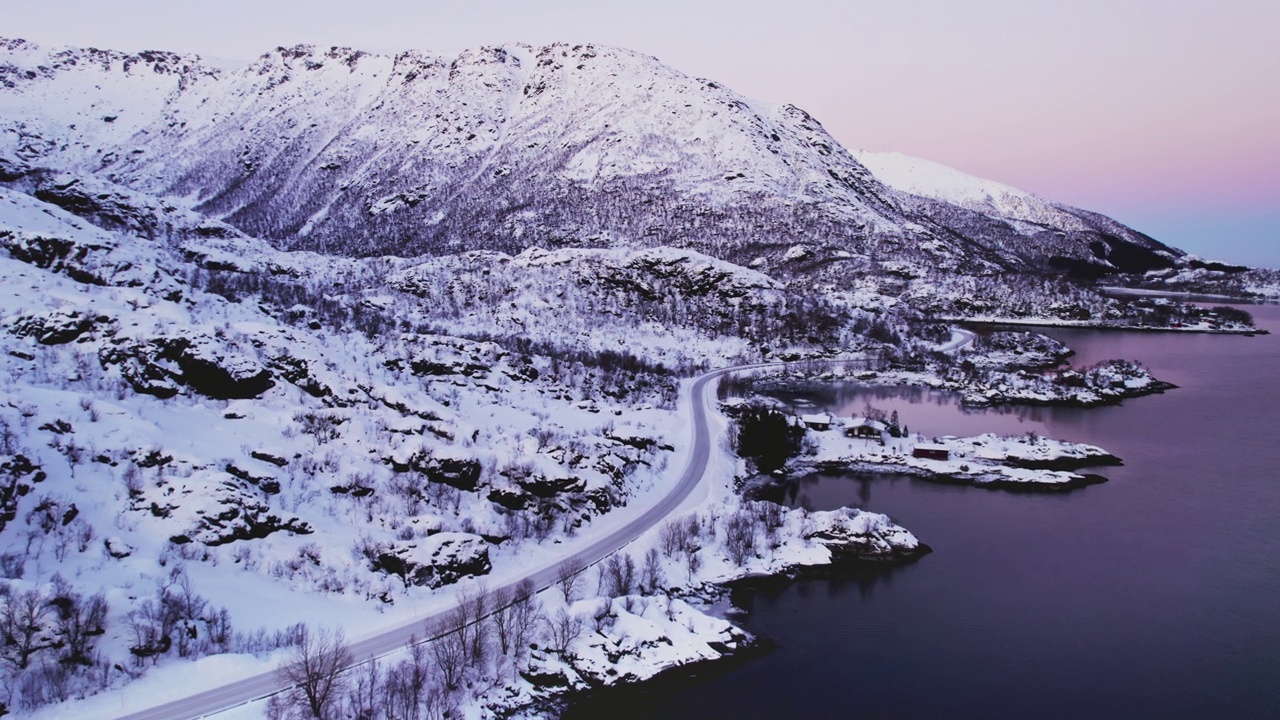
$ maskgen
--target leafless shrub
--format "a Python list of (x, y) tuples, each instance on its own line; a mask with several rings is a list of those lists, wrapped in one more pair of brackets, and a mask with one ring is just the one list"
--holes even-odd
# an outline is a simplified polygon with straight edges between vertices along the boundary
[(581, 635), (583, 624), (582, 618), (562, 606), (549, 621), (549, 636), (551, 648), (562, 656), (567, 656), (569, 648)]
[(755, 553), (756, 534), (758, 519), (756, 515), (745, 509), (739, 509), (728, 517), (725, 523), (725, 545), (726, 553), (731, 561), (738, 566), (742, 566), (748, 557)]

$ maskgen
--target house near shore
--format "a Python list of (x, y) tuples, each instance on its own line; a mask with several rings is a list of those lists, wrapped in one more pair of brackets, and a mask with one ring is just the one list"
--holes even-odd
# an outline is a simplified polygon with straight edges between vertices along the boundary
[(888, 426), (882, 421), (855, 415), (845, 427), (845, 435), (848, 437), (872, 440), (884, 444), (884, 435), (888, 430)]
[(807, 414), (801, 416), (801, 420), (807, 428), (820, 431), (825, 431), (829, 429), (833, 420), (830, 415), (826, 413), (819, 413), (817, 414)]
[(916, 444), (912, 450), (912, 456), (915, 458), (937, 460), (949, 460), (950, 452), (948, 446), (937, 444)]

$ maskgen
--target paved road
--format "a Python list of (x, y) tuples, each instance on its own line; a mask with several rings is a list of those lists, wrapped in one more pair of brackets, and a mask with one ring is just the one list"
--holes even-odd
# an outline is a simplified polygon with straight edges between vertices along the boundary
[(952, 339), (937, 348), (938, 352), (951, 353), (956, 352), (973, 342), (976, 337), (974, 332), (961, 328), (952, 328)]
[[(728, 372), (769, 365), (763, 364), (714, 370), (695, 379), (685, 400), (690, 405), (692, 437), (687, 463), (672, 490), (638, 517), (568, 557), (536, 570), (504, 587), (512, 589), (525, 579), (530, 579), (539, 590), (551, 586), (562, 562), (575, 558), (588, 567), (623, 547), (665, 518), (684, 501), (703, 478), (710, 455), (710, 431), (708, 413), (713, 380)], [(120, 720), (183, 720), (211, 716), (231, 708), (269, 696), (284, 689), (273, 671), (257, 675), (125, 716)], [(433, 626), (455, 608), (450, 607), (423, 618), (419, 618), (374, 636), (351, 643), (351, 650), (357, 663), (393, 652), (405, 646), (413, 636), (423, 638), (425, 628)]]

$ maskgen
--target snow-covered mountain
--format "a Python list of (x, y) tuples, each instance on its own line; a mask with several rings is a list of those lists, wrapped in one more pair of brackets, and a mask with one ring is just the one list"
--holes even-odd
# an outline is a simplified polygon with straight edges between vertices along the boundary
[[(1042, 344), (1022, 338), (986, 345), (1005, 359), (965, 361), (944, 317), (1154, 326), (1245, 331), (1218, 309), (1195, 318), (1164, 303), (1142, 312), (1040, 268), (1095, 271), (1168, 263), (1177, 253), (1105, 219), (917, 161), (847, 153), (800, 109), (764, 106), (626, 51), (583, 46), (489, 48), (450, 56), (280, 49), (231, 73), (176, 54), (44, 49), (22, 41), (0, 41), (0, 716), (99, 692), (87, 705), (47, 709), (46, 718), (103, 716), (215, 683), (274, 667), (301, 635), (294, 622), (421, 631), (423, 614), (450, 608), (482, 618), (484, 578), (497, 587), (629, 523), (681, 482), (681, 460), (697, 454), (689, 379), (700, 368), (785, 359), (807, 377), (837, 369), (962, 390), (985, 402), (1053, 399), (1093, 384), (1133, 389), (1117, 372), (1070, 376), (1070, 386), (1011, 365)], [(745, 635), (703, 611), (709, 584), (831, 562), (834, 552), (903, 560), (924, 547), (885, 516), (848, 509), (814, 513), (743, 501), (735, 483), (747, 470), (713, 436), (700, 504), (585, 574), (569, 568), (529, 609), (530, 635), (492, 657), (474, 642), (468, 666), (425, 683), (450, 717), (504, 716), (567, 689), (626, 682), (738, 648)], [(407, 676), (401, 663), (368, 682), (373, 697)], [(433, 653), (462, 636), (464, 621), (432, 642)]]
[[(1169, 265), (1183, 254), (1106, 216), (1054, 202), (1000, 183), (976, 177), (934, 162), (894, 152), (873, 152), (858, 150), (853, 156), (882, 183), (908, 196), (903, 204), (967, 236), (997, 238), (1013, 233), (1037, 243), (1044, 249), (1088, 247), (1094, 258), (1082, 261), (1068, 251), (1049, 258), (1051, 264), (1069, 270), (1081, 270), (1089, 273), (1106, 272), (1108, 264), (1124, 272), (1136, 272)], [(1100, 267), (1093, 261), (1104, 261)]]
[(594, 45), (503, 46), (474, 49), (454, 56), (411, 51), (391, 57), (346, 49), (277, 48), (241, 70), (226, 72), (206, 66), (197, 57), (74, 49), (48, 50), (21, 40), (0, 40), (0, 162), (96, 173), (140, 191), (175, 199), (281, 247), (351, 255), (419, 255), (486, 249), (515, 255), (529, 247), (677, 246), (754, 267), (780, 277), (819, 271), (830, 278), (891, 262), (972, 273), (1012, 269), (1138, 270), (1167, 266), (1179, 253), (1110, 220), (1003, 188), (984, 194), (993, 185), (922, 165), (845, 151), (813, 118), (798, 108), (753, 102), (710, 80), (693, 78), (633, 52)]

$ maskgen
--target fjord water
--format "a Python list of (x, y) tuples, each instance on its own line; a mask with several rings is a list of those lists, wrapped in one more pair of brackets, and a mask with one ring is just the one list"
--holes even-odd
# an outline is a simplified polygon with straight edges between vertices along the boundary
[(1046, 329), (1077, 351), (1077, 365), (1117, 356), (1138, 360), (1180, 389), (1099, 409), (1027, 408), (963, 412), (949, 395), (911, 389), (815, 388), (808, 399), (847, 415), (867, 403), (898, 411), (911, 430), (929, 435), (1026, 432), (1099, 445), (1124, 458), (1125, 466), (1099, 469), (1111, 482), (1063, 494), (1014, 493), (932, 484), (906, 477), (818, 476), (806, 479), (788, 495), (789, 502), (822, 510), (847, 504), (887, 513), (935, 549), (916, 564), (879, 573), (843, 570), (830, 577), (735, 591), (744, 627), (779, 644), (774, 653), (686, 680), (602, 695), (571, 708), (565, 717), (948, 717), (1125, 718), (1280, 717), (1280, 306), (1248, 306), (1268, 336), (1248, 337)]

